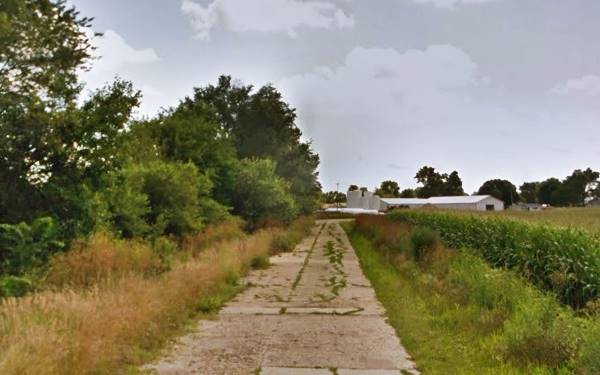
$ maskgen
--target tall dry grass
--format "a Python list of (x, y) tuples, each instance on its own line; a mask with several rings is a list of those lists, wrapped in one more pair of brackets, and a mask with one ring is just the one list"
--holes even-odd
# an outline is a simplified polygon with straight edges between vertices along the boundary
[[(186, 263), (177, 263), (171, 271), (149, 278), (139, 273), (125, 273), (113, 283), (98, 285), (82, 289), (43, 292), (23, 298), (6, 300), (0, 306), (0, 374), (84, 374), (88, 373), (109, 374), (117, 373), (127, 366), (139, 364), (143, 359), (142, 353), (169, 337), (184, 322), (203, 308), (207, 297), (217, 294), (222, 287), (245, 272), (252, 260), (269, 252), (273, 235), (270, 231), (262, 231), (250, 236), (221, 241), (210, 245)], [(70, 264), (85, 268), (97, 261), (84, 262), (85, 254), (76, 254), (69, 260)], [(79, 284), (90, 285), (86, 279)], [(97, 243), (99, 247), (103, 240), (99, 238)]]

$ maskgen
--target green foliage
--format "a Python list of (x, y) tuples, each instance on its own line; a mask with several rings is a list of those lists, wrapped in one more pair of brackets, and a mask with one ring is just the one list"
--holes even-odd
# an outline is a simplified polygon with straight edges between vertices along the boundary
[[(418, 266), (408, 257), (389, 257), (386, 249), (398, 242), (398, 238), (389, 235), (396, 225), (401, 236), (409, 237), (411, 232), (404, 229), (408, 224), (378, 217), (359, 217), (355, 225), (344, 224), (364, 270), (375, 287), (378, 297), (385, 307), (391, 324), (402, 336), (403, 342), (424, 373), (442, 373), (571, 374), (597, 374), (600, 367), (598, 338), (600, 322), (593, 317), (586, 319), (579, 317), (570, 309), (559, 304), (555, 297), (530, 286), (524, 279), (505, 269), (493, 268), (469, 249), (452, 250), (440, 247), (426, 267)], [(440, 348), (444, 348), (445, 356), (440, 356)]]
[(331, 204), (336, 203), (344, 203), (348, 200), (345, 194), (341, 192), (335, 191), (328, 191), (330, 192), (323, 193), (322, 200), (325, 203)]
[(431, 229), (427, 227), (418, 227), (413, 230), (410, 236), (410, 240), (412, 245), (413, 255), (414, 259), (418, 261), (422, 260), (428, 252), (432, 251), (434, 248), (440, 244), (440, 236), (436, 231)]
[(378, 189), (376, 189), (375, 194), (379, 195), (380, 197), (391, 198), (399, 197), (400, 193), (400, 188), (397, 182), (389, 180), (385, 180), (387, 181), (383, 181)]
[(403, 198), (417, 198), (417, 192), (413, 189), (407, 188), (409, 189), (405, 189), (400, 193), (400, 197)]
[[(527, 194), (527, 201), (534, 201), (555, 206), (582, 206), (585, 202), (586, 198), (598, 198), (600, 195), (600, 190), (598, 182), (600, 176), (600, 172), (595, 171), (590, 168), (583, 170), (577, 169), (569, 176), (562, 181), (556, 178), (550, 178), (542, 182), (533, 182), (527, 183), (521, 186), (521, 190)], [(533, 197), (534, 192), (536, 194), (535, 201)]]
[(295, 110), (282, 100), (281, 94), (272, 86), (268, 85), (255, 90), (250, 86), (236, 85), (229, 76), (221, 76), (217, 86), (212, 85), (195, 89), (194, 97), (185, 99), (181, 106), (188, 108), (210, 105), (215, 111), (215, 120), (233, 142), (239, 158), (268, 158), (276, 162), (276, 173), (288, 181), (299, 213), (310, 214), (317, 208), (321, 188), (318, 179), (319, 156), (313, 151), (310, 143), (301, 141), (302, 133), (295, 123), (296, 119)]
[(476, 216), (447, 213), (419, 211), (397, 211), (387, 215), (394, 220), (405, 221), (416, 225), (429, 227), (436, 230), (447, 245), (456, 248), (468, 247), (475, 250), (493, 266), (513, 269), (530, 280), (540, 288), (552, 291), (565, 303), (577, 308), (582, 307), (589, 301), (597, 298), (600, 293), (600, 239), (586, 231), (569, 228), (552, 227), (530, 224), (509, 219), (480, 217)]
[(31, 268), (45, 264), (51, 254), (55, 253), (63, 249), (65, 245), (60, 239), (60, 234), (56, 224), (52, 218), (44, 217), (35, 220), (29, 224), (22, 222), (16, 225), (4, 224), (0, 224), (0, 274), (4, 273), (12, 275), (20, 275)]
[(540, 182), (525, 182), (519, 187), (520, 195), (521, 199), (526, 203), (539, 203), (539, 196)]
[(515, 186), (510, 181), (498, 179), (494, 179), (485, 182), (478, 190), (478, 194), (483, 195), (490, 195), (494, 197), (503, 201), (506, 207), (511, 205), (520, 201), (520, 197)]
[(110, 215), (109, 220), (117, 232), (126, 237), (144, 236), (146, 235), (157, 236), (173, 234), (179, 236), (197, 231), (208, 221), (225, 215), (227, 211), (210, 197), (212, 186), (210, 179), (199, 171), (193, 164), (171, 163), (157, 161), (146, 164), (134, 164), (114, 173), (110, 177), (110, 186), (107, 190), (106, 197), (108, 202)]
[(272, 220), (290, 223), (298, 213), (296, 204), (290, 191), (289, 183), (277, 175), (275, 163), (268, 159), (246, 159), (241, 162), (237, 177), (233, 196), (234, 212), (246, 220), (250, 229), (256, 229)]
[(438, 196), (449, 196), (464, 195), (464, 191), (462, 185), (462, 181), (459, 176), (457, 171), (454, 171), (449, 175), (445, 173), (443, 174), (438, 173), (433, 167), (424, 166), (419, 170), (415, 176), (415, 178), (422, 186), (417, 189), (416, 193), (419, 198), (426, 198)]
[(262, 255), (258, 255), (251, 259), (251, 267), (254, 269), (265, 269), (269, 267), (271, 265), (269, 256), (264, 254)]
[(0, 298), (7, 297), (20, 297), (34, 290), (34, 286), (31, 280), (27, 278), (23, 277), (9, 276), (4, 277), (0, 277)]
[(172, 268), (174, 257), (179, 248), (176, 242), (168, 238), (164, 237), (159, 237), (153, 242), (152, 246), (152, 250), (155, 255), (159, 258), (164, 270), (169, 270)]

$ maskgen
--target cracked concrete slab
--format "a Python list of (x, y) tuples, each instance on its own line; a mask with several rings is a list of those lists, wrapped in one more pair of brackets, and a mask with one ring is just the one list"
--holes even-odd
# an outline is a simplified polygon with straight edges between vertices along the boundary
[(385, 375), (405, 372), (418, 374), (414, 364), (402, 346), (392, 327), (385, 321), (385, 311), (377, 300), (373, 289), (360, 268), (358, 260), (347, 237), (337, 221), (322, 221), (315, 226), (312, 235), (303, 240), (293, 252), (272, 257), (270, 269), (252, 272), (245, 280), (248, 288), (234, 299), (221, 311), (217, 320), (199, 322), (196, 330), (180, 339), (160, 361), (144, 368), (159, 374), (316, 374)]

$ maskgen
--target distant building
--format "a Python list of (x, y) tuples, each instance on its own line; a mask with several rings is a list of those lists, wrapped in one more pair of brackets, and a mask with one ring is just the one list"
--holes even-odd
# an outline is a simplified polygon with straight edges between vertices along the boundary
[(438, 208), (464, 210), (487, 211), (500, 211), (504, 210), (504, 202), (489, 195), (474, 195), (472, 196), (456, 196), (434, 197), (425, 199), (419, 198), (385, 198), (381, 199), (380, 211), (387, 211), (396, 208), (420, 208), (425, 206), (429, 206)]
[(347, 191), (347, 202), (346, 207), (352, 209), (376, 210), (378, 211), (380, 210), (381, 200), (379, 196), (373, 193), (368, 191), (355, 190), (353, 191)]
[(518, 211), (533, 211), (531, 212), (539, 211), (543, 211), (544, 209), (544, 205), (537, 203), (517, 203), (512, 205), (508, 208), (511, 210)]
[(421, 208), (427, 206), (441, 208), (464, 210), (493, 211), (500, 211), (504, 210), (504, 202), (489, 195), (459, 196), (433, 197), (425, 199), (421, 198), (381, 198), (368, 191), (355, 190), (347, 192), (347, 209), (354, 209), (386, 211), (398, 208)]

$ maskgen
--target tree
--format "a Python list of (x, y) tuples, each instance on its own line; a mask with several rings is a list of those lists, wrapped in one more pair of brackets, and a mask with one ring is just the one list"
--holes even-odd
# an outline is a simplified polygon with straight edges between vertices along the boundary
[[(150, 140), (150, 144), (146, 146), (157, 150), (160, 157), (173, 161), (185, 162), (192, 161), (198, 169), (208, 176), (214, 184), (214, 197), (222, 204), (231, 205), (231, 198), (238, 161), (234, 144), (216, 120), (214, 111), (208, 104), (204, 105), (198, 104), (191, 106), (181, 104), (175, 108), (164, 111), (155, 119), (137, 122), (132, 128), (131, 143), (135, 144)], [(133, 151), (137, 154), (136, 146), (133, 146)]]
[(400, 194), (400, 189), (398, 183), (394, 181), (388, 180), (384, 181), (383, 181), (378, 189), (376, 189), (375, 194), (379, 195), (381, 197), (390, 198), (394, 197), (398, 197)]
[(400, 197), (403, 198), (417, 198), (417, 191), (416, 193), (415, 189), (412, 189), (408, 188), (410, 189), (405, 189), (400, 193)]
[(540, 183), (538, 191), (538, 197), (539, 203), (554, 205), (557, 205), (558, 201), (557, 200), (557, 191), (562, 187), (562, 182), (556, 178), (550, 178)]
[(453, 171), (446, 179), (445, 184), (444, 194), (451, 196), (458, 196), (465, 195), (462, 184), (462, 181), (457, 171)]
[(291, 194), (289, 182), (276, 174), (276, 163), (268, 159), (243, 159), (237, 175), (233, 198), (234, 214), (239, 215), (247, 221), (249, 229), (255, 230), (272, 220), (288, 223), (294, 218), (298, 211), (295, 201)]
[(520, 196), (523, 201), (527, 203), (539, 203), (539, 196), (540, 182), (524, 182), (519, 188), (520, 192)]
[(433, 167), (425, 166), (419, 170), (415, 176), (415, 180), (423, 185), (416, 190), (418, 197), (423, 198), (427, 198), (436, 196), (451, 195), (464, 195), (464, 191), (462, 186), (462, 182), (457, 171), (453, 171), (450, 175), (438, 173)]
[(309, 213), (314, 210), (321, 192), (318, 176), (319, 157), (312, 149), (311, 143), (301, 141), (302, 133), (295, 123), (296, 119), (296, 111), (283, 101), (281, 94), (271, 84), (255, 90), (252, 86), (234, 84), (230, 76), (221, 76), (216, 86), (210, 85), (203, 88), (195, 88), (194, 98), (186, 98), (182, 103), (182, 107), (190, 107), (209, 104), (215, 109), (215, 118), (217, 122), (234, 144), (239, 158), (269, 158), (276, 162), (277, 174), (289, 181), (291, 191), (301, 212)]
[(341, 203), (345, 203), (347, 200), (346, 194), (336, 191), (330, 191), (323, 194), (323, 202), (328, 204)]
[(356, 185), (353, 184), (349, 186), (348, 191), (354, 191), (359, 190), (359, 187)]
[(518, 194), (515, 186), (510, 181), (499, 179), (493, 179), (485, 182), (480, 188), (478, 192), (479, 195), (490, 195), (494, 197), (503, 201), (506, 207), (518, 202), (520, 198)]
[(563, 181), (561, 185), (555, 193), (555, 200), (558, 205), (569, 206), (579, 206), (584, 204), (586, 199), (590, 196), (590, 192), (593, 191), (593, 186), (597, 183), (600, 173), (587, 168), (586, 170), (577, 169)]

